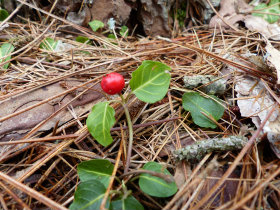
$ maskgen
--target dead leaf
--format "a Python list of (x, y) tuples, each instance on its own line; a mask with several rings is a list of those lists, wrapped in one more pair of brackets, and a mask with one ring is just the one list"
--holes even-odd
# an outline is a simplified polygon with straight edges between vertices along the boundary
[(176, 183), (176, 184), (180, 190), (180, 186), (181, 188), (185, 182), (186, 181), (184, 172), (183, 165), (184, 164), (183, 161), (180, 161), (177, 165), (175, 171), (174, 179)]
[(103, 22), (103, 23), (107, 23), (109, 19), (113, 17), (120, 24), (124, 24), (128, 21), (130, 13), (132, 8), (123, 0), (117, 0), (113, 1), (109, 0), (94, 0), (90, 9), (90, 11), (92, 18), (91, 20), (99, 20)]
[[(220, 10), (218, 12), (221, 17), (228, 23), (233, 26), (237, 26), (239, 21), (244, 21), (245, 17), (245, 15), (239, 13), (240, 10), (245, 11), (243, 10), (248, 10), (248, 6), (249, 8), (251, 7), (242, 0), (235, 1), (229, 0), (221, 0), (220, 6)], [(218, 27), (219, 29), (220, 25), (222, 28), (230, 28), (230, 26), (223, 21), (221, 20), (219, 16), (215, 15), (210, 21), (209, 26), (211, 28)]]
[[(237, 190), (238, 185), (239, 181), (234, 181), (228, 180), (218, 189), (219, 194), (218, 195), (214, 194), (211, 198), (210, 201), (212, 201), (211, 206), (212, 208), (217, 207), (219, 207), (221, 203), (226, 203), (234, 198)], [(225, 171), (221, 168), (220, 168), (216, 170), (212, 170), (212, 171), (207, 178), (207, 179), (203, 187), (198, 196), (198, 200), (199, 200), (204, 197), (219, 180), (224, 174)], [(233, 172), (229, 177), (230, 178), (239, 178), (237, 174), (237, 172)]]
[[(275, 102), (274, 100), (266, 90), (263, 84), (256, 79), (251, 77), (244, 77), (236, 83), (235, 89), (237, 93), (237, 98), (240, 98), (240, 100), (236, 100), (240, 110), (241, 116), (246, 117), (250, 117), (255, 125), (259, 127), (262, 122), (266, 117)], [(279, 145), (280, 139), (280, 120), (279, 116), (280, 112), (279, 106), (272, 114), (263, 128), (263, 132), (266, 133), (272, 149), (274, 151), (278, 158), (280, 158), (280, 149)]]
[[(277, 84), (280, 84), (280, 51), (274, 48), (269, 42), (268, 40), (267, 44), (266, 48), (265, 48), (267, 52), (267, 59), (270, 63), (276, 70), (277, 74)], [(280, 28), (279, 30), (279, 37), (280, 35)]]
[[(85, 89), (83, 88), (78, 88), (75, 93), (64, 95), (66, 96), (61, 96), (49, 102), (4, 121), (0, 125), (0, 140), (6, 136), (13, 137), (22, 137), (19, 134), (25, 133), (36, 125), (44, 120), (69, 101), (82, 91)], [(24, 94), (14, 98), (14, 97), (1, 103), (0, 104), (0, 116), (3, 117), (25, 108), (33, 105), (39, 102), (63, 92), (71, 88), (82, 84), (82, 82), (70, 80), (71, 81), (66, 81), (67, 87), (61, 83), (56, 83), (38, 89), (27, 94)], [(78, 116), (90, 110), (93, 105), (104, 96), (101, 93), (93, 90), (90, 90), (84, 94), (79, 98), (71, 103), (74, 108), (76, 115)], [(40, 131), (48, 130), (52, 128), (58, 120), (60, 125), (63, 124), (73, 118), (70, 112), (66, 109), (64, 109), (40, 128)], [(99, 83), (92, 89), (101, 90)]]
[[(253, 7), (248, 4), (243, 0), (231, 1), (233, 0), (222, 0), (220, 4), (220, 9), (218, 12), (221, 17), (228, 23), (233, 26), (237, 27), (241, 23), (239, 22), (244, 22), (246, 27), (250, 30), (258, 32), (273, 40), (280, 40), (280, 27), (278, 23), (271, 24), (269, 23), (261, 17), (253, 16), (250, 14), (253, 9)], [(220, 19), (219, 15), (215, 15), (210, 21), (209, 26), (211, 28), (219, 27), (227, 29), (231, 27)]]
[(252, 31), (256, 31), (264, 35), (268, 38), (274, 40), (280, 40), (280, 28), (279, 24), (276, 23), (272, 24), (269, 23), (261, 17), (249, 15), (247, 15), (244, 19), (245, 26), (250, 30)]

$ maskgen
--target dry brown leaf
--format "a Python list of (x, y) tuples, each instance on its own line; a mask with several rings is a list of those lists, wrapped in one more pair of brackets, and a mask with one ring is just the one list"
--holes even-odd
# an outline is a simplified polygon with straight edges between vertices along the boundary
[(185, 178), (183, 166), (184, 163), (181, 160), (177, 165), (175, 171), (174, 179), (176, 183), (176, 184), (180, 190), (180, 187), (182, 187), (186, 180)]
[[(233, 199), (235, 196), (239, 182), (237, 181), (227, 180), (219, 189), (222, 191), (217, 195), (213, 195), (211, 199), (210, 200), (214, 199), (211, 205), (212, 208), (220, 206), (221, 203), (225, 203)], [(219, 180), (224, 174), (225, 171), (221, 168), (220, 168), (216, 170), (212, 170), (211, 174), (208, 176), (203, 188), (200, 192), (198, 199), (199, 200), (204, 197)], [(231, 178), (239, 178), (236, 172), (234, 172), (228, 177)]]
[[(2, 141), (8, 138), (11, 139), (11, 137), (20, 137), (22, 133), (24, 133), (44, 120), (69, 101), (82, 91), (85, 90), (81, 88), (77, 90), (74, 94), (68, 94), (64, 96), (59, 97), (49, 102), (4, 121), (0, 125), (0, 138)], [(0, 104), (0, 116), (3, 117), (25, 108), (33, 105), (39, 102), (63, 92), (67, 90), (64, 83), (56, 83), (40, 88), (30, 93), (19, 96), (15, 98), (12, 98), (1, 103)], [(79, 98), (70, 104), (74, 107), (75, 112), (78, 116), (83, 113), (90, 110), (93, 105), (98, 100), (104, 96), (100, 93), (92, 90), (84, 94)], [(70, 113), (66, 108), (58, 114), (50, 120), (43, 126), (40, 129), (40, 131), (44, 130), (48, 130), (52, 128), (58, 120), (60, 125), (68, 121), (74, 117)], [(82, 82), (74, 81), (66, 81), (67, 85), (69, 89), (76, 86), (82, 84)], [(101, 90), (100, 85), (96, 85), (93, 89)]]

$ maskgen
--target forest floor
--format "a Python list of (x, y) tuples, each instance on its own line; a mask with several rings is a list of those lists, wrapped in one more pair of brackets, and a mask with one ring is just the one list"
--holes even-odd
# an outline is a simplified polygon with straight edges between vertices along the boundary
[[(267, 209), (280, 209), (280, 178), (279, 143), (278, 138), (280, 127), (279, 91), (277, 66), (280, 42), (269, 40), (254, 31), (229, 29), (225, 31), (198, 27), (184, 31), (174, 38), (133, 36), (123, 36), (117, 32), (117, 39), (108, 39), (105, 35), (66, 21), (53, 15), (45, 25), (37, 22), (17, 23), (9, 22), (7, 27), (1, 28), (5, 24), (0, 22), (0, 37), (2, 46), (4, 42), (12, 44), (14, 50), (8, 59), (2, 61), (0, 79), (0, 209), (67, 209), (74, 200), (74, 195), (80, 181), (76, 167), (82, 162), (97, 159), (106, 159), (115, 166), (115, 175), (121, 182), (114, 181), (107, 190), (120, 190), (124, 184), (145, 209)], [(154, 161), (163, 165), (174, 177), (178, 190), (173, 196), (162, 198), (150, 196), (139, 188), (138, 180), (129, 176), (123, 177), (128, 138), (127, 125), (124, 110), (120, 104), (114, 104), (116, 122), (111, 130), (113, 143), (105, 147), (98, 143), (88, 132), (86, 120), (93, 106), (109, 99), (119, 100), (119, 95), (111, 96), (104, 94), (100, 86), (101, 78), (111, 72), (118, 72), (124, 76), (126, 85), (123, 95), (127, 97), (131, 75), (145, 60), (158, 61), (170, 67), (171, 80), (166, 96), (161, 100), (152, 104), (141, 101), (134, 96), (130, 97), (127, 104), (133, 125), (133, 142), (130, 171), (140, 170), (147, 162)], [(183, 94), (193, 91), (206, 98), (210, 94), (217, 96), (224, 111), (221, 117), (216, 120), (208, 116), (213, 126), (199, 126), (194, 119), (194, 114), (184, 109)], [(173, 152), (202, 140), (205, 144), (202, 150), (195, 149), (194, 158), (181, 157), (181, 161)], [(241, 148), (229, 147), (228, 136), (247, 139)], [(200, 80), (193, 87), (188, 86), (190, 79)], [(89, 42), (81, 43), (77, 38), (86, 36)], [(198, 110), (204, 110), (203, 102), (196, 104)], [(3, 48), (0, 51), (1, 59), (6, 55)], [(117, 194), (111, 193), (109, 198), (114, 199)], [(210, 92), (206, 87), (212, 84)], [(221, 146), (216, 147), (216, 139)]]

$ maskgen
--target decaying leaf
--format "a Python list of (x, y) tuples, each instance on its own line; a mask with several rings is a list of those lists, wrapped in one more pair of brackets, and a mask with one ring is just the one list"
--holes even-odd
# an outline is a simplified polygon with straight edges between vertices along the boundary
[(248, 4), (243, 0), (231, 1), (233, 0), (221, 0), (219, 14), (223, 19), (222, 21), (219, 16), (215, 15), (210, 21), (209, 26), (210, 28), (219, 27), (227, 29), (231, 26), (239, 26), (240, 22), (244, 22), (246, 27), (250, 30), (258, 32), (263, 34), (267, 37), (274, 40), (280, 40), (280, 28), (279, 24), (275, 23), (271, 24), (261, 17), (251, 15), (251, 11), (253, 11), (253, 7)]
[[(6, 120), (0, 123), (0, 138), (2, 141), (8, 138), (11, 139), (11, 137), (19, 137), (22, 135), (15, 135), (17, 134), (24, 133), (38, 124), (44, 120), (61, 107), (73, 98), (84, 90), (84, 88), (80, 88), (73, 93), (66, 94), (30, 110)], [(75, 87), (83, 83), (81, 82), (70, 80), (63, 83), (60, 82), (40, 88), (27, 94), (24, 94), (14, 98), (4, 101), (0, 103), (0, 116), (3, 117), (35, 104), (39, 102), (63, 92), (70, 88)], [(104, 96), (99, 92), (90, 90), (70, 104), (74, 107), (75, 112), (78, 116), (81, 114), (91, 110), (91, 108), (97, 101)], [(60, 125), (68, 121), (73, 118), (72, 114), (66, 109), (64, 109), (40, 128), (40, 131), (44, 130), (48, 130), (52, 128), (58, 120)], [(97, 85), (92, 89), (101, 90), (100, 85)]]
[[(265, 88), (263, 84), (256, 79), (251, 77), (244, 77), (239, 81), (235, 84), (235, 90), (237, 93), (237, 98), (241, 98), (237, 102), (240, 110), (241, 116), (246, 117), (250, 117), (255, 125), (259, 127), (262, 122), (265, 119), (272, 107), (275, 102), (268, 92)], [(280, 158), (280, 150), (279, 145), (275, 143), (280, 141), (280, 120), (279, 116), (280, 112), (280, 108), (278, 106), (268, 120), (263, 129), (266, 134), (267, 131), (267, 136), (272, 148), (277, 156)]]
[(185, 164), (181, 161), (177, 164), (175, 172), (174, 179), (176, 183), (176, 184), (179, 188), (179, 190), (182, 185), (183, 187), (184, 182), (185, 184), (186, 178), (184, 172), (183, 164)]
[(244, 14), (240, 14), (239, 12), (240, 10), (244, 11), (245, 10), (249, 10), (251, 7), (242, 0), (235, 1), (229, 0), (221, 0), (219, 14), (227, 23), (226, 23), (222, 20), (216, 15), (210, 20), (209, 27), (211, 28), (218, 27), (219, 29), (220, 25), (222, 28), (230, 28), (229, 24), (230, 25), (233, 26), (237, 26), (239, 21), (244, 21), (245, 17)]
[[(267, 59), (276, 70), (277, 74), (277, 84), (280, 84), (280, 51), (273, 47), (269, 42), (268, 40), (266, 48), (267, 54)], [(280, 33), (279, 34), (280, 36)]]
[[(220, 206), (220, 203), (225, 203), (231, 200), (235, 197), (236, 191), (237, 191), (239, 182), (237, 181), (231, 180), (227, 180), (219, 189), (218, 193), (213, 195), (207, 204), (208, 206), (211, 202), (211, 207), (213, 208), (217, 207), (216, 208)], [(216, 169), (218, 170), (212, 170), (208, 176), (207, 177), (203, 187), (198, 196), (198, 200), (202, 199), (212, 188), (219, 180), (224, 174), (225, 170), (226, 169), (220, 168)], [(228, 177), (233, 178), (239, 178), (238, 171), (236, 170)]]
[(263, 18), (255, 16), (249, 15), (248, 14), (244, 20), (245, 25), (248, 29), (252, 31), (256, 31), (264, 35), (268, 38), (274, 40), (280, 40), (280, 28), (279, 24), (275, 23), (271, 24), (264, 20)]

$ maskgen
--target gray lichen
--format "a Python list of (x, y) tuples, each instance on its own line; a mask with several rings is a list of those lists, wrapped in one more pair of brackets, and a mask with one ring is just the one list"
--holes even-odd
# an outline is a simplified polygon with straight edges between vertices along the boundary
[[(226, 80), (224, 79), (219, 79), (219, 78), (212, 75), (196, 75), (192, 76), (185, 76), (184, 79), (184, 83), (186, 88), (191, 89), (204, 85), (201, 89), (200, 87), (200, 89), (207, 94), (213, 94), (211, 95), (218, 94), (222, 94), (225, 92), (226, 88)], [(207, 84), (209, 84), (209, 85), (205, 85)]]
[(176, 149), (173, 153), (175, 157), (176, 158), (180, 160), (185, 160), (193, 162), (198, 161), (199, 161), (207, 154), (211, 152), (222, 151), (229, 151), (242, 149), (245, 144), (246, 144), (248, 140), (246, 137), (236, 136), (228, 136), (230, 137), (222, 138), (216, 138), (198, 141), (191, 145), (189, 145), (184, 148), (177, 150)]

